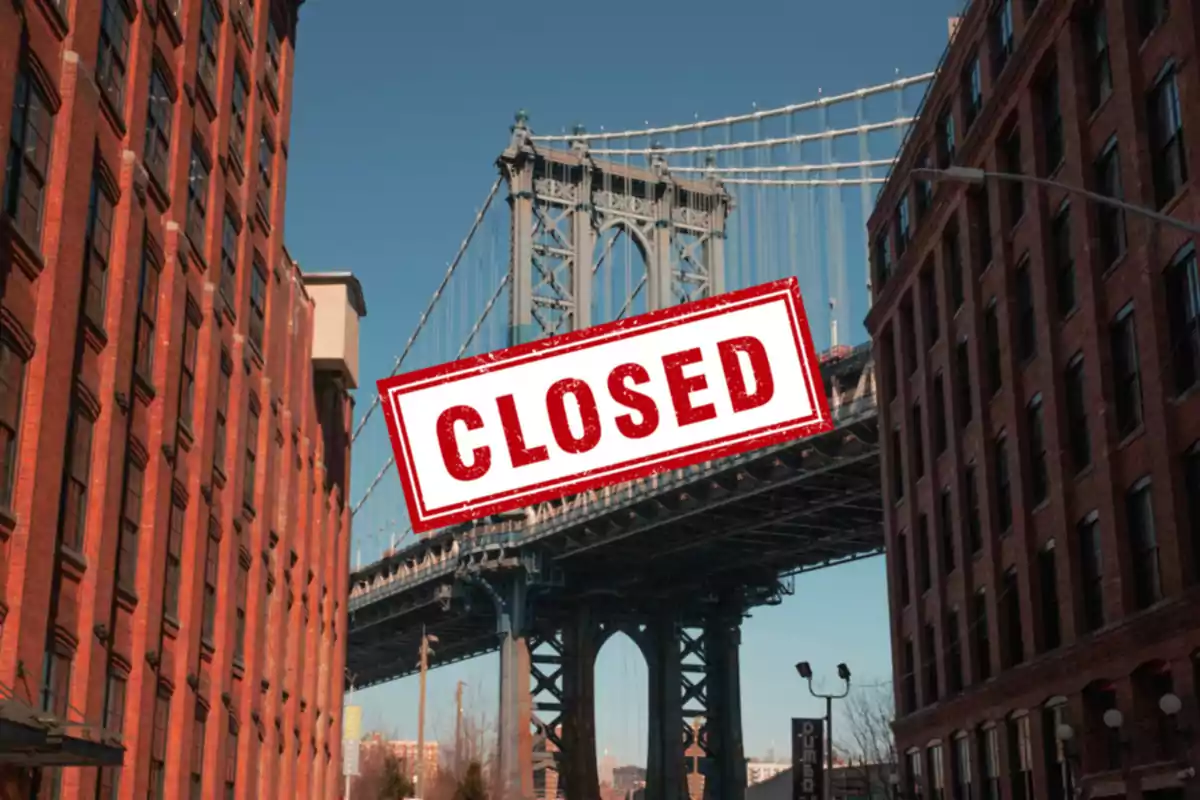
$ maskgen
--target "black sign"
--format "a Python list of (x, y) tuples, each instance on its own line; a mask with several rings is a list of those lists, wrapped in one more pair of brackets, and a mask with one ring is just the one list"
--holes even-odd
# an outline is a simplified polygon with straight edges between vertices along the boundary
[(793, 800), (821, 800), (824, 794), (823, 777), (824, 743), (823, 719), (792, 718), (792, 764)]

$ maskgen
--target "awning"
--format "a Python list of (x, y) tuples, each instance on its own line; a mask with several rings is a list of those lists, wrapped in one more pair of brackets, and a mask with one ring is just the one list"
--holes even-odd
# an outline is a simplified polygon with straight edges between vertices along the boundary
[(49, 712), (36, 710), (27, 704), (11, 697), (0, 701), (0, 763), (28, 767), (76, 766), (121, 766), (124, 760), (124, 750), (120, 735), (86, 723), (61, 718)]

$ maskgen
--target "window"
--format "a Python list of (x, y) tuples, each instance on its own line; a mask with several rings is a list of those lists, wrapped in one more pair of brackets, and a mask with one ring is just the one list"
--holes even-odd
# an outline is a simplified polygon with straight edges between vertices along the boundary
[(181, 553), (185, 510), (172, 502), (170, 512), (164, 583), (164, 598), (163, 605), (164, 615), (174, 620), (178, 619), (181, 573)]
[(899, 427), (893, 429), (892, 440), (892, 449), (889, 455), (892, 468), (892, 492), (894, 502), (898, 502), (904, 498), (905, 483), (902, 459), (901, 433)]
[(1070, 207), (1064, 205), (1051, 223), (1051, 251), (1055, 273), (1056, 296), (1059, 314), (1064, 317), (1076, 309), (1076, 289), (1075, 268), (1071, 240)]
[(910, 713), (918, 709), (917, 700), (915, 665), (915, 656), (913, 643), (911, 637), (907, 637), (904, 641), (904, 669), (902, 678), (903, 692), (903, 708)]
[(982, 531), (976, 468), (973, 464), (966, 467), (964, 481), (967, 511), (966, 518), (967, 538), (972, 554), (982, 551)]
[(936, 658), (936, 633), (933, 624), (926, 624), (923, 629), (922, 642), (922, 655), (924, 679), (923, 692), (924, 705), (930, 705), (938, 700), (938, 680)]
[(1103, 598), (1103, 558), (1101, 546), (1101, 539), (1097, 512), (1092, 512), (1078, 524), (1082, 602), (1083, 606), (1083, 627), (1087, 633), (1102, 627), (1105, 621)]
[(85, 533), (93, 427), (94, 422), (84, 414), (78, 403), (75, 402), (71, 418), (65, 467), (63, 514), (61, 524), (61, 541), (64, 546), (78, 552), (82, 551)]
[(950, 486), (942, 487), (939, 497), (938, 519), (941, 548), (941, 564), (943, 573), (948, 574), (956, 568), (956, 549), (954, 540), (952, 496)]
[(222, 236), (220, 287), (220, 293), (227, 309), (232, 313), (236, 313), (236, 271), (238, 240), (239, 236), (238, 223), (228, 209), (224, 216)]
[(236, 589), (235, 636), (234, 651), (234, 659), (236, 663), (244, 664), (244, 655), (246, 628), (246, 609), (248, 582), (248, 567), (239, 561)]
[(1017, 346), (1020, 359), (1024, 362), (1035, 357), (1037, 350), (1037, 338), (1034, 293), (1029, 259), (1026, 255), (1017, 267), (1015, 276), (1017, 315)]
[(937, 164), (939, 169), (944, 169), (952, 164), (956, 150), (956, 135), (953, 108), (947, 108), (938, 120)]
[(102, 330), (104, 326), (108, 267), (113, 219), (113, 203), (100, 184), (100, 174), (97, 170), (93, 175), (86, 232), (85, 259), (85, 289), (84, 312), (93, 325)]
[(224, 474), (227, 466), (227, 418), (229, 399), (229, 386), (232, 369), (232, 361), (226, 353), (222, 351), (216, 391), (216, 411), (213, 442), (214, 446), (213, 464)]
[(1034, 800), (1032, 764), (1032, 742), (1029, 715), (1023, 714), (1009, 719), (1010, 736), (1009, 745), (1011, 760), (1011, 800)]
[(945, 633), (947, 641), (946, 659), (947, 663), (947, 691), (954, 694), (963, 688), (963, 678), (960, 633), (958, 628), (959, 620), (957, 610), (950, 610), (945, 619)]
[(973, 796), (971, 762), (971, 739), (966, 732), (957, 734), (954, 740), (953, 767), (956, 783), (955, 800), (970, 800)]
[(53, 128), (53, 113), (45, 94), (33, 76), (31, 66), (27, 62), (22, 64), (16, 80), (13, 111), (4, 185), (3, 208), (27, 243), (39, 250), (43, 208)]
[(969, 190), (968, 199), (971, 230), (974, 246), (974, 255), (976, 259), (976, 272), (982, 272), (990, 265), (993, 255), (990, 222), (990, 205), (987, 187), (978, 187)]
[(998, 393), (1003, 384), (998, 313), (996, 299), (992, 297), (985, 311), (984, 326), (986, 360), (987, 370), (987, 390), (991, 396)]
[(979, 741), (980, 761), (982, 768), (982, 777), (981, 796), (982, 800), (1000, 800), (999, 771), (1000, 760), (999, 753), (999, 739), (996, 727), (992, 724), (987, 724), (981, 728), (978, 735)]
[(227, 731), (225, 778), (225, 795), (228, 800), (234, 800), (238, 766), (238, 743), (239, 735), (237, 721), (230, 717)]
[(1032, 398), (1026, 410), (1029, 468), (1027, 474), (1029, 485), (1030, 499), (1035, 507), (1046, 501), (1048, 494), (1049, 478), (1044, 429), (1044, 412), (1041, 394)]
[(187, 197), (186, 222), (186, 232), (196, 250), (204, 256), (205, 250), (205, 224), (207, 212), (209, 188), (209, 176), (210, 172), (207, 160), (198, 142), (193, 142), (189, 168), (189, 181)]
[(1133, 432), (1142, 423), (1142, 401), (1140, 383), (1140, 370), (1132, 303), (1119, 312), (1110, 327), (1110, 339), (1112, 351), (1114, 398), (1118, 433), (1123, 438)]
[(203, 780), (204, 750), (207, 716), (207, 710), (198, 703), (195, 709), (191, 741), (190, 800), (203, 800)]
[(976, 683), (987, 680), (991, 675), (991, 648), (988, 627), (988, 615), (986, 589), (978, 589), (972, 599), (972, 610), (970, 628), (972, 641)]
[(1103, 721), (1103, 715), (1107, 710), (1117, 709), (1117, 693), (1112, 685), (1097, 680), (1084, 689), (1083, 694), (1086, 740), (1083, 747), (1083, 772), (1097, 772), (1120, 768), (1122, 757), (1122, 744), (1119, 730), (1107, 728)]
[(903, 796), (912, 800), (923, 800), (923, 787), (920, 751), (914, 749), (907, 753), (907, 789)]
[(1041, 616), (1041, 643), (1043, 652), (1055, 649), (1061, 644), (1061, 632), (1057, 586), (1056, 555), (1054, 542), (1052, 539), (1039, 553), (1037, 562), (1039, 581)]
[(148, 383), (153, 376), (154, 352), (156, 343), (155, 334), (159, 296), (159, 267), (152, 257), (148, 240), (143, 236), (143, 242), (138, 301), (138, 312), (136, 338), (135, 370)]
[(199, 335), (198, 324), (190, 312), (190, 297), (189, 300), (189, 312), (185, 314), (185, 320), (183, 338), (181, 373), (180, 406), (179, 417), (181, 423), (191, 431), (194, 425), (197, 346), (197, 340)]
[(66, 720), (70, 708), (69, 697), (71, 674), (71, 661), (70, 656), (51, 647), (44, 653), (41, 706), (43, 710), (49, 712), (61, 720)]
[(873, 261), (875, 276), (875, 287), (878, 292), (883, 289), (891, 274), (890, 249), (886, 231), (878, 234), (875, 238), (873, 245)]
[[(1192, 446), (1184, 456), (1184, 482), (1188, 508), (1187, 512), (1189, 529), (1194, 532), (1200, 531), (1200, 441)], [(1191, 538), (1192, 558), (1197, 581), (1200, 582), (1200, 535), (1193, 534)]]
[(18, 450), (23, 401), (25, 364), (23, 359), (7, 336), (0, 331), (0, 508), (11, 509), (13, 504), (17, 477), (20, 463)]
[(881, 346), (882, 376), (885, 390), (889, 400), (895, 400), (898, 390), (898, 383), (896, 367), (894, 338), (890, 327), (885, 329), (880, 338)]
[(1176, 257), (1166, 272), (1168, 316), (1169, 320), (1171, 364), (1176, 392), (1181, 394), (1195, 385), (1200, 378), (1200, 279), (1195, 251), (1189, 247), (1182, 255)]
[(955, 377), (957, 384), (957, 404), (962, 426), (965, 427), (971, 420), (973, 415), (972, 390), (968, 344), (967, 339), (962, 339), (956, 346), (956, 364)]
[(931, 792), (931, 800), (945, 800), (945, 772), (942, 745), (938, 743), (929, 745), (928, 751)]
[(901, 533), (897, 536), (896, 551), (898, 555), (897, 566), (900, 607), (906, 607), (910, 604), (911, 592), (909, 573), (909, 565), (907, 547), (907, 534)]
[(969, 129), (981, 110), (983, 102), (981, 73), (978, 54), (974, 54), (970, 59), (962, 74), (963, 100), (963, 111), (965, 126)]
[[(915, 181), (916, 207), (916, 216), (918, 221), (923, 220), (932, 203), (933, 186), (929, 179), (922, 177), (917, 177)], [(917, 165), (918, 169), (929, 170), (931, 165), (928, 155), (923, 155)]]
[(216, 95), (215, 85), (218, 56), (220, 19), (213, 0), (203, 0), (201, 13), (198, 60), (197, 69), (198, 83), (205, 89), (210, 99), (215, 99)]
[(165, 788), (165, 779), (166, 775), (165, 762), (167, 739), (169, 728), (170, 700), (161, 689), (156, 697), (154, 712), (151, 746), (150, 775), (149, 795), (152, 800), (162, 800), (166, 797)]
[(997, 528), (1001, 534), (1008, 532), (1011, 528), (1013, 519), (1011, 490), (1006, 435), (1002, 431), (995, 439), (993, 450), (994, 464), (994, 498), (996, 506), (996, 516)]
[(922, 271), (920, 279), (922, 296), (921, 301), (922, 306), (921, 310), (925, 323), (925, 336), (927, 349), (932, 347), (937, 341), (940, 335), (938, 303), (937, 302), (936, 282), (931, 264), (927, 264)]
[(907, 374), (911, 376), (916, 372), (918, 365), (916, 349), (916, 334), (912, 299), (911, 294), (906, 296), (901, 306), (901, 316), (902, 356)]
[(1020, 611), (1020, 599), (1018, 575), (1015, 568), (1010, 568), (1003, 574), (1001, 591), (1003, 599), (1001, 621), (1003, 625), (1003, 642), (1002, 655), (1005, 659), (1005, 667), (1011, 667), (1021, 663), (1024, 659), (1025, 652)]
[[(1095, 209), (1097, 217), (1097, 233), (1099, 240), (1099, 253), (1102, 269), (1107, 269), (1123, 256), (1126, 248), (1126, 224), (1123, 210), (1111, 206), (1096, 204)], [(1120, 173), (1120, 160), (1117, 142), (1115, 138), (1110, 141), (1096, 161), (1094, 167), (1096, 190), (1099, 194), (1122, 200), (1122, 185)]]
[(269, 218), (271, 210), (270, 191), (272, 182), (274, 149), (267, 133), (265, 123), (264, 128), (260, 135), (258, 164), (259, 178), (259, 184), (257, 192), (257, 201), (258, 207), (263, 216)]
[(947, 427), (950, 423), (946, 413), (943, 373), (939, 371), (934, 377), (932, 389), (933, 393), (933, 428), (935, 452), (940, 455), (945, 452), (948, 445)]
[(246, 445), (243, 484), (244, 492), (243, 496), (244, 504), (250, 508), (254, 508), (256, 474), (257, 462), (257, 447), (259, 431), (259, 410), (256, 399), (252, 397), (249, 404), (249, 413), (246, 434)]
[(95, 79), (103, 96), (119, 115), (123, 115), (128, 51), (130, 22), (120, 0), (103, 0), (101, 15), (101, 27), (95, 74)]
[(956, 311), (962, 307), (965, 297), (962, 271), (963, 267), (960, 253), (957, 228), (949, 225), (943, 234), (943, 246), (946, 283), (949, 288), (952, 310)]
[(249, 83), (240, 66), (234, 69), (233, 92), (231, 102), (232, 117), (229, 144), (229, 155), (237, 165), (239, 174), (244, 163), (248, 123), (247, 112), (249, 92)]
[(910, 237), (909, 200), (906, 194), (897, 204), (895, 222), (895, 246), (897, 259), (903, 256)]
[(990, 42), (993, 70), (993, 81), (1002, 71), (1013, 51), (1014, 37), (1012, 0), (1001, 0), (999, 4), (993, 11), (989, 26)]
[(1108, 97), (1112, 91), (1112, 75), (1110, 59), (1107, 23), (1104, 0), (1093, 0), (1090, 7), (1085, 11), (1082, 25), (1086, 63), (1087, 86), (1091, 108), (1096, 110)]
[(1138, 7), (1139, 16), (1138, 20), (1139, 26), (1139, 33), (1144, 41), (1155, 31), (1168, 19), (1169, 0), (1140, 0)]
[(1090, 464), (1091, 451), (1088, 424), (1082, 353), (1078, 354), (1069, 362), (1064, 376), (1067, 430), (1068, 442), (1072, 464), (1077, 474)]
[(266, 269), (262, 262), (256, 259), (251, 274), (251, 282), (250, 299), (251, 313), (249, 325), (250, 340), (261, 356), (264, 346), (265, 317), (267, 298), (267, 280)]
[(923, 422), (921, 404), (918, 400), (913, 403), (911, 414), (911, 424), (910, 429), (911, 449), (914, 465), (915, 479), (920, 480), (924, 474)]
[(1135, 599), (1138, 609), (1145, 608), (1162, 599), (1159, 547), (1154, 522), (1150, 480), (1146, 478), (1138, 481), (1126, 495), (1126, 507)]
[(1161, 209), (1183, 188), (1188, 179), (1178, 85), (1174, 64), (1165, 69), (1148, 96), (1149, 137), (1152, 154), (1152, 166), (1156, 203)]
[(1043, 136), (1046, 174), (1053, 174), (1062, 163), (1065, 153), (1064, 125), (1061, 113), (1060, 92), (1057, 70), (1052, 70), (1043, 78), (1039, 92), (1039, 98)]
[[(103, 717), (103, 727), (107, 732), (120, 734), (124, 732), (124, 714), (126, 698), (127, 682), (124, 676), (113, 671), (110, 666), (106, 687)], [(100, 769), (99, 774), (98, 800), (117, 800), (121, 767), (108, 767)]]
[(118, 545), (117, 570), (118, 585), (126, 590), (133, 591), (136, 585), (136, 579), (144, 482), (144, 469), (130, 459), (126, 467), (125, 488), (121, 516), (121, 526)]
[(917, 541), (917, 567), (919, 586), (922, 593), (928, 592), (931, 587), (930, 545), (928, 527), (928, 517), (923, 513), (918, 516)]
[(281, 48), (280, 37), (274, 19), (270, 17), (268, 25), (266, 44), (267, 55), (264, 76), (270, 92), (277, 98), (278, 94), (278, 79), (280, 68), (280, 52)]
[(206, 550), (204, 579), (201, 635), (203, 640), (213, 644), (215, 634), (215, 619), (217, 600), (217, 588), (219, 568), (219, 541), (209, 535)]
[[(1001, 145), (1001, 156), (1003, 163), (1003, 169), (1010, 174), (1018, 175), (1023, 174), (1021, 140), (1019, 128), (1014, 123)], [(1006, 196), (1009, 228), (1015, 226), (1022, 219), (1024, 212), (1024, 196), (1025, 184), (1021, 181), (1014, 180), (1005, 182), (1003, 191)]]
[(1065, 698), (1056, 698), (1044, 707), (1042, 717), (1042, 725), (1044, 745), (1046, 782), (1048, 793), (1047, 800), (1066, 800), (1074, 795), (1071, 785), (1071, 770), (1066, 759), (1066, 748), (1063, 742), (1048, 732), (1055, 732), (1063, 725), (1068, 723), (1067, 707)]
[(148, 172), (164, 190), (168, 185), (169, 158), (174, 105), (173, 92), (159, 67), (155, 64), (151, 76), (149, 91), (144, 160)]

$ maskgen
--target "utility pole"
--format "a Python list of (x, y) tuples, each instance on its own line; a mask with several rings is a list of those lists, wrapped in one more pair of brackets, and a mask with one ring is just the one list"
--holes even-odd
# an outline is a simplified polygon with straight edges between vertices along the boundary
[(454, 761), (455, 777), (459, 777), (461, 772), (462, 754), (461, 750), (462, 746), (461, 730), (463, 709), (462, 704), (464, 681), (457, 681), (456, 694), (456, 711), (455, 728)]
[(426, 688), (428, 665), (428, 659), (431, 652), (429, 643), (439, 641), (436, 636), (427, 634), (423, 624), (419, 655), (420, 675), (417, 757), (418, 761), (416, 795), (419, 798), (423, 797), (426, 782), (425, 731), (426, 701)]

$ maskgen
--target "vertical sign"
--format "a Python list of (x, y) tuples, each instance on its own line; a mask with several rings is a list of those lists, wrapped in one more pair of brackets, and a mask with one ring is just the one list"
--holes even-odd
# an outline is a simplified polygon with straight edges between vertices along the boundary
[(343, 773), (346, 777), (359, 775), (359, 753), (362, 734), (361, 728), (362, 708), (358, 706), (346, 706), (344, 710), (343, 725)]
[(823, 783), (824, 736), (822, 719), (800, 718), (792, 718), (792, 752), (793, 800), (821, 800), (824, 794)]

